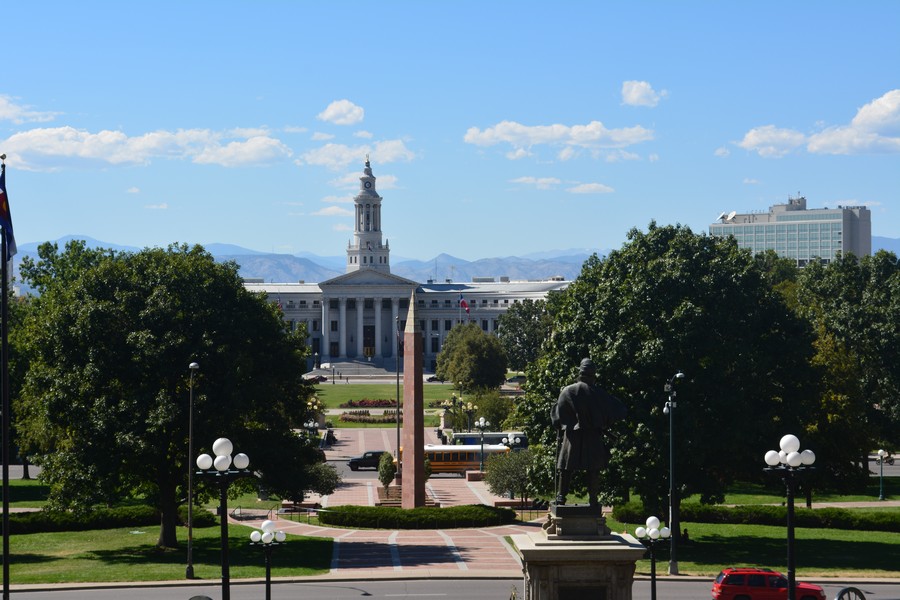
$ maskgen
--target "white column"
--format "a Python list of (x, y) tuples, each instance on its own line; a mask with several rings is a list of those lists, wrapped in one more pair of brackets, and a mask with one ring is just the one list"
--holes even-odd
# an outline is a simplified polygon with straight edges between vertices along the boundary
[(381, 338), (382, 336), (381, 330), (382, 308), (382, 297), (375, 297), (373, 301), (375, 320), (375, 357), (381, 358), (382, 346)]
[(347, 297), (339, 297), (339, 321), (338, 326), (339, 340), (339, 357), (346, 358), (347, 345), (346, 342), (346, 313)]
[(329, 308), (330, 300), (327, 296), (323, 296), (322, 305), (322, 320), (321, 331), (323, 343), (322, 342), (321, 355), (324, 357), (329, 357), (329, 363), (330, 361), (330, 319)]
[(356, 299), (356, 314), (357, 318), (356, 337), (356, 345), (355, 356), (359, 358), (363, 357), (363, 322), (364, 302), (364, 298), (358, 297)]
[(398, 354), (399, 349), (398, 346), (398, 337), (397, 333), (399, 312), (399, 298), (392, 298), (392, 318), (391, 322), (392, 332), (392, 356), (399, 361)]

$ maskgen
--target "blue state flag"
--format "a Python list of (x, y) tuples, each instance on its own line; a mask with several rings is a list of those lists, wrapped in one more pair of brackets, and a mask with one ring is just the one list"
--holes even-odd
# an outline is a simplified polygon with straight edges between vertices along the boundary
[(0, 170), (0, 224), (6, 237), (7, 243), (7, 252), (6, 261), (10, 260), (17, 252), (17, 247), (15, 241), (11, 216), (5, 180), (5, 163)]

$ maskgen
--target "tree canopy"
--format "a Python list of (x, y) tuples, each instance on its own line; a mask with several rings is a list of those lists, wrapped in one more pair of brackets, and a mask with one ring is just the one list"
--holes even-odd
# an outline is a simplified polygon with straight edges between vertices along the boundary
[(453, 328), (448, 335), (437, 358), (436, 376), (443, 380), (451, 381), (461, 390), (477, 390), (498, 387), (505, 381), (507, 366), (507, 357), (497, 337), (486, 333), (476, 323), (467, 323)]
[(499, 319), (499, 338), (508, 358), (509, 365), (513, 370), (522, 371), (536, 360), (539, 355), (542, 342), (546, 339), (551, 327), (550, 317), (544, 300), (525, 299), (521, 302), (514, 303), (507, 312), (501, 315)]
[(613, 433), (613, 460), (606, 474), (606, 488), (619, 498), (634, 488), (653, 509), (665, 507), (668, 483), (668, 417), (662, 413), (666, 398), (662, 387), (678, 370), (687, 374), (678, 389), (674, 445), (679, 496), (698, 492), (706, 501), (720, 500), (727, 484), (738, 478), (755, 481), (762, 476), (762, 456), (784, 433), (793, 432), (803, 439), (802, 416), (812, 402), (811, 333), (808, 325), (787, 308), (748, 252), (739, 250), (733, 240), (693, 234), (686, 226), (659, 227), (652, 222), (647, 232), (630, 231), (627, 244), (605, 258), (591, 257), (566, 291), (547, 299), (553, 330), (538, 361), (529, 370), (529, 387), (517, 410), (531, 440), (542, 441), (547, 454), (555, 448), (555, 433), (549, 423), (550, 409), (563, 386), (574, 381), (580, 358), (591, 357), (598, 366), (598, 383), (623, 400), (629, 408), (628, 420), (618, 423)]
[(42, 468), (42, 477), (51, 485), (51, 506), (84, 510), (97, 503), (113, 503), (131, 495), (144, 495), (157, 505), (162, 515), (159, 545), (175, 546), (176, 507), (186, 495), (185, 485), (195, 457), (188, 457), (189, 363), (200, 363), (194, 379), (194, 454), (209, 450), (216, 437), (229, 437), (238, 452), (245, 452), (265, 488), (286, 498), (302, 498), (305, 490), (335, 482), (317, 471), (317, 451), (292, 431), (308, 418), (306, 402), (314, 390), (302, 377), (307, 350), (302, 339), (286, 330), (279, 309), (261, 296), (245, 291), (235, 263), (218, 263), (201, 247), (174, 246), (131, 253), (86, 251), (82, 243), (70, 243), (62, 254), (55, 245), (42, 245), (38, 262), (23, 263), (22, 277), (40, 292), (24, 324), (29, 368), (16, 416), (22, 442)]

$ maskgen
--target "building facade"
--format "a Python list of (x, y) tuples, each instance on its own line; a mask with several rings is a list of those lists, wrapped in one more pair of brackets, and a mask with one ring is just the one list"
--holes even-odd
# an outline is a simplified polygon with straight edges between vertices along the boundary
[(860, 257), (871, 254), (871, 214), (867, 207), (859, 206), (840, 207), (833, 209), (807, 209), (805, 197), (789, 198), (788, 203), (771, 206), (768, 212), (741, 214), (734, 212), (727, 215), (723, 212), (717, 222), (710, 225), (709, 234), (720, 237), (733, 236), (739, 247), (749, 249), (754, 254), (770, 249), (775, 251), (779, 256), (792, 259), (801, 267), (812, 261), (830, 262), (839, 252), (843, 255), (850, 253)]
[(279, 283), (245, 282), (246, 289), (267, 294), (269, 299), (280, 304), (286, 321), (294, 328), (305, 325), (312, 354), (310, 368), (330, 363), (363, 362), (393, 370), (402, 354), (402, 333), (405, 328), (410, 299), (415, 297), (418, 325), (423, 337), (424, 363), (426, 369), (434, 369), (437, 355), (452, 328), (461, 323), (474, 322), (488, 333), (497, 333), (499, 326), (499, 317), (512, 305), (525, 299), (538, 300), (569, 285), (561, 278), (536, 281), (510, 281), (506, 278), (476, 278), (471, 282), (460, 283), (451, 281), (418, 283), (390, 273), (390, 247), (382, 232), (381, 203), (383, 199), (376, 191), (376, 181), (367, 157), (358, 193), (354, 199), (354, 234), (346, 249), (346, 273), (320, 283)]

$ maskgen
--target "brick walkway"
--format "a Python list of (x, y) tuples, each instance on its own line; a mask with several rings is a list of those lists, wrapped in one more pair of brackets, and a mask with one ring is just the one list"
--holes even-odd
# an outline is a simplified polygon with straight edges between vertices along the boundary
[[(280, 518), (277, 527), (289, 534), (334, 538), (335, 542), (331, 563), (330, 577), (351, 578), (416, 577), (518, 578), (522, 576), (520, 559), (503, 537), (540, 530), (540, 522), (495, 527), (433, 530), (357, 530), (326, 527)], [(490, 493), (484, 483), (455, 476), (442, 475), (431, 478), (426, 484), (426, 493), (442, 506), (473, 504), (492, 505), (503, 498)], [(344, 461), (367, 450), (383, 449), (393, 453), (396, 443), (396, 429), (335, 429), (339, 441), (326, 451), (327, 461)], [(320, 503), (323, 508), (342, 505), (375, 505), (379, 483), (375, 477), (368, 479), (346, 479), (333, 494), (322, 497), (311, 495), (306, 501)], [(434, 432), (426, 429), (426, 443), (437, 443)], [(258, 527), (261, 521), (242, 520), (241, 524)]]

